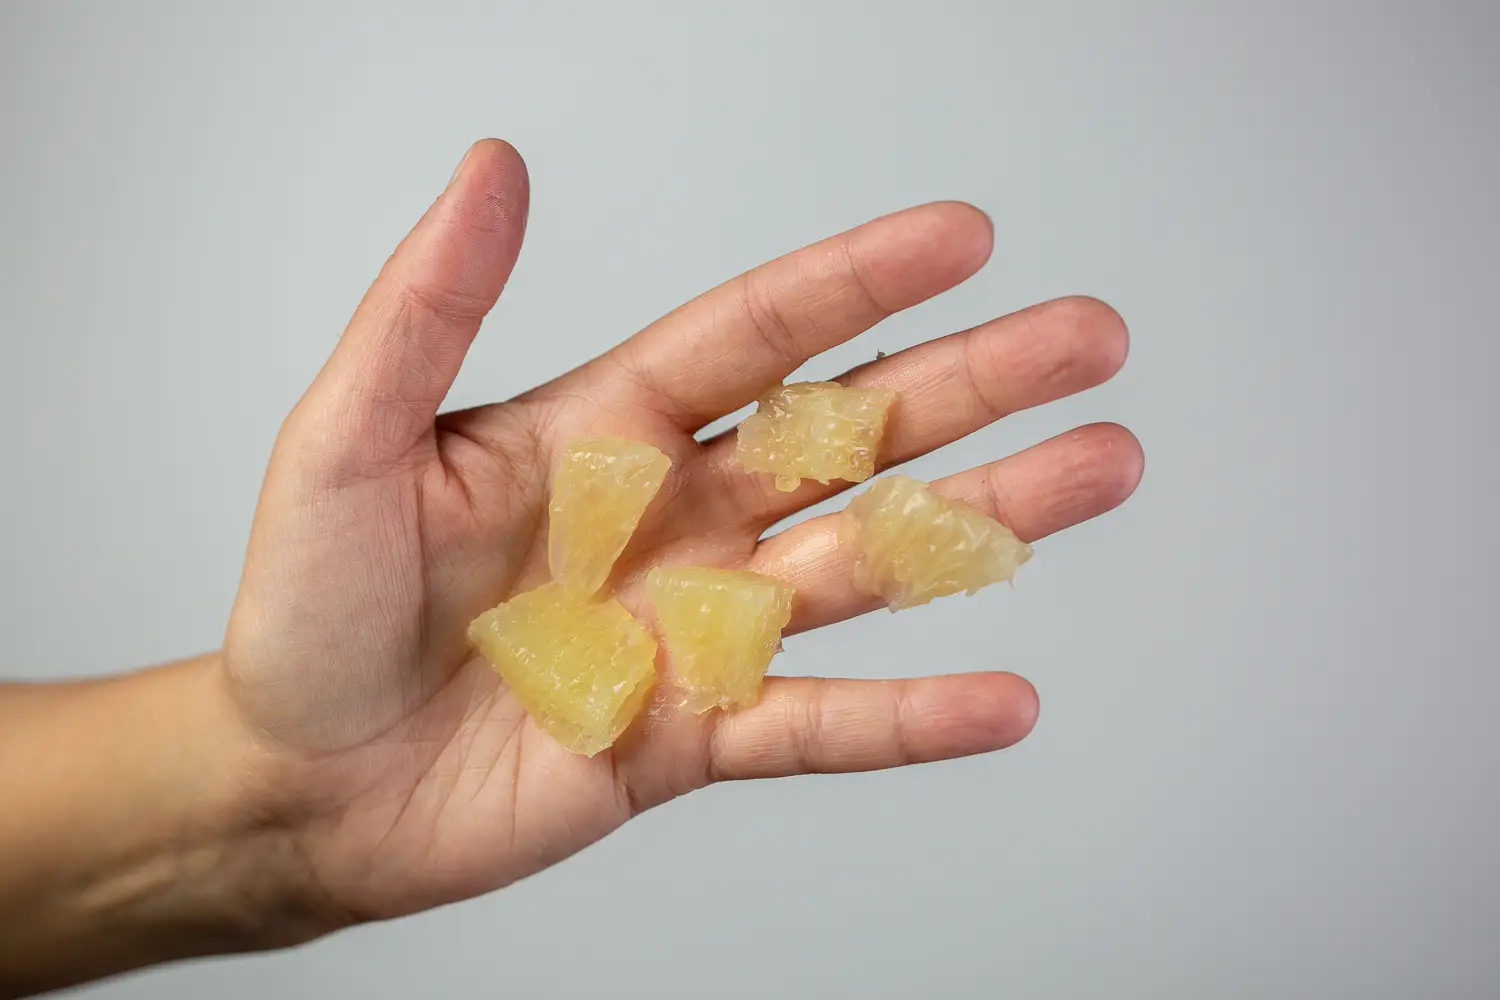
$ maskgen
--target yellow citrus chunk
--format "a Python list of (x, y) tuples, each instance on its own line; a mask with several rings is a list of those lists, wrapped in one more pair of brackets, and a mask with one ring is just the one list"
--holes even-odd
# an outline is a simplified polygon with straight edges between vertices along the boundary
[(469, 628), (469, 639), (496, 668), (526, 710), (546, 732), (573, 753), (592, 756), (613, 744), (643, 707), (655, 677), (656, 642), (646, 627), (615, 600), (579, 600), (554, 582), (520, 594), (474, 619)]
[(590, 597), (603, 586), (645, 511), (660, 487), (671, 464), (666, 454), (647, 444), (614, 437), (591, 437), (570, 442), (560, 459), (553, 478), (549, 531), (549, 566), (553, 579), (578, 598)]
[(972, 508), (934, 494), (925, 484), (905, 476), (894, 475), (884, 478), (855, 498), (839, 516), (838, 534), (841, 545), (851, 548), (855, 557), (854, 582), (857, 589), (884, 599), (892, 611), (928, 603), (931, 599), (963, 591), (972, 594), (988, 584), (1012, 578), (1018, 567), (1030, 558), (1031, 549), (1006, 526)]
[(746, 471), (774, 473), (778, 491), (794, 491), (803, 479), (814, 479), (825, 485), (835, 478), (860, 483), (874, 474), (877, 449), (885, 427), (887, 413), (897, 397), (894, 390), (882, 388), (852, 388), (829, 382), (807, 382), (775, 387), (758, 401), (757, 411), (740, 424), (737, 437), (737, 460)]
[(685, 694), (684, 706), (695, 712), (754, 704), (771, 659), (780, 649), (781, 633), (789, 620), (794, 589), (775, 578), (754, 572), (683, 566), (653, 568), (646, 581), (678, 684)]

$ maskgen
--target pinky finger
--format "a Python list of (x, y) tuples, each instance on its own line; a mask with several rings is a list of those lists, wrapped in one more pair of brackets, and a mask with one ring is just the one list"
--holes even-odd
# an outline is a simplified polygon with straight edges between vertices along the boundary
[(753, 708), (721, 716), (711, 738), (709, 779), (715, 781), (874, 770), (960, 757), (996, 750), (1016, 743), (1030, 733), (1038, 714), (1038, 697), (1029, 682), (1014, 674), (996, 672), (947, 675), (906, 680), (863, 680), (769, 677), (761, 698)]

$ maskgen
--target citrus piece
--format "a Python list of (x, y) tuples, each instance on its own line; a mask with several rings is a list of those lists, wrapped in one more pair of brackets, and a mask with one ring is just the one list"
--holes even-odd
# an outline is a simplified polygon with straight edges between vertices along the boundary
[(746, 471), (774, 473), (778, 491), (794, 491), (803, 479), (814, 479), (825, 485), (835, 478), (859, 483), (873, 476), (877, 452), (889, 409), (897, 397), (894, 389), (846, 387), (832, 382), (809, 382), (778, 386), (760, 398), (756, 412), (739, 425), (737, 437), (737, 460)]
[(905, 476), (891, 474), (852, 500), (838, 518), (839, 543), (850, 548), (855, 556), (854, 585), (863, 592), (883, 598), (892, 611), (924, 604), (935, 598), (963, 591), (971, 594), (991, 583), (1011, 579), (1018, 567), (1030, 558), (1031, 548), (1004, 525), (974, 509), (933, 493), (924, 483)]
[(790, 617), (794, 589), (775, 578), (754, 572), (683, 566), (653, 568), (647, 578), (650, 597), (660, 623), (663, 641), (670, 655), (676, 682), (685, 692), (684, 706), (695, 712), (755, 704), (770, 660), (781, 649), (780, 636)]
[(615, 600), (580, 600), (554, 582), (520, 594), (474, 619), (468, 630), (470, 640), (493, 665), (534, 720), (569, 751), (591, 757), (614, 743), (642, 708), (654, 682), (656, 642), (646, 627)]
[(560, 458), (553, 478), (549, 531), (549, 566), (553, 579), (578, 598), (590, 597), (603, 586), (645, 511), (659, 489), (671, 464), (666, 454), (647, 444), (616, 437), (589, 437), (570, 442)]

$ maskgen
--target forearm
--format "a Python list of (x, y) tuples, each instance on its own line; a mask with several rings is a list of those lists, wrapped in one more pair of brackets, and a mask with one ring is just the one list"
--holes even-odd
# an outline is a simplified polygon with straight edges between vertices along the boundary
[(228, 704), (213, 657), (206, 657), (116, 678), (80, 683), (0, 686), (0, 998), (55, 988), (166, 960), (287, 944), (310, 937), (324, 915), (311, 913), (296, 848), (269, 804), (266, 758), (256, 752)]

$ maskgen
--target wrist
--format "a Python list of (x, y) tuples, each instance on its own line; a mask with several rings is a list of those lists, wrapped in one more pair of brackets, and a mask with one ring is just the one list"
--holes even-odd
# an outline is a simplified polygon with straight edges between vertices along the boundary
[(229, 699), (216, 655), (112, 679), (75, 684), (45, 685), (7, 692), (0, 719), (17, 767), (0, 766), (0, 783), (18, 820), (9, 824), (0, 816), (0, 854), (28, 859), (24, 870), (0, 871), (0, 996), (60, 987), (153, 963), (203, 955), (268, 949), (300, 943), (348, 923), (318, 887), (277, 796), (279, 766), (240, 721)]
[(198, 749), (176, 775), (177, 792), (170, 797), (182, 804), (176, 835), (162, 847), (159, 876), (164, 899), (172, 902), (183, 941), (195, 941), (198, 954), (264, 950), (300, 944), (352, 922), (325, 894), (303, 852), (299, 810), (291, 793), (295, 768), (284, 754), (271, 750), (244, 722), (231, 697), (218, 653), (166, 667), (162, 679), (178, 686), (183, 746)]

